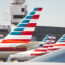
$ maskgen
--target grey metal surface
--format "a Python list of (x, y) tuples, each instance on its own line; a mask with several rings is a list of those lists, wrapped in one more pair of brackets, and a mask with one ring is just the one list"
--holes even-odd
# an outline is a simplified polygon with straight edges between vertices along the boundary
[(65, 63), (65, 48), (61, 49), (60, 49), (52, 52), (45, 55), (40, 56), (36, 58), (32, 59), (26, 62), (61, 62)]
[(40, 41), (48, 34), (52, 34), (56, 35), (56, 42), (65, 32), (65, 28), (63, 27), (57, 27), (45, 26), (37, 26), (33, 35), (34, 36), (36, 36), (36, 40), (39, 41)]

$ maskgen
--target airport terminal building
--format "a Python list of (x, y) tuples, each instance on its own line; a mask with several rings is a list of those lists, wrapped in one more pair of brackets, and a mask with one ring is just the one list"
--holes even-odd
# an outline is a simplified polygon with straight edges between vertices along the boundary
[(37, 26), (33, 35), (33, 39), (35, 36), (37, 41), (41, 41), (47, 34), (52, 34), (56, 35), (56, 42), (65, 32), (65, 28), (61, 27), (57, 27), (45, 26)]

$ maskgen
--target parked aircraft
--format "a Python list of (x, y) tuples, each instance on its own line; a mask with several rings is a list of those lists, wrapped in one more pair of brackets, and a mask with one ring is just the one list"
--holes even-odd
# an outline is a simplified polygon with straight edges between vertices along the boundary
[[(32, 12), (30, 13), (21, 21), (20, 22), (7, 36), (0, 42), (0, 58), (8, 58), (9, 55), (12, 54), (23, 51), (26, 51), (28, 49), (25, 47), (21, 47), (21, 46), (26, 44), (30, 44), (32, 36), (34, 32), (35, 28), (37, 24), (37, 22), (43, 9), (41, 8), (34, 8)], [(19, 48), (19, 46), (20, 46), (20, 47)]]
[(54, 35), (48, 35), (50, 34), (46, 35), (46, 36), (39, 45), (40, 48), (33, 49), (28, 51), (17, 53), (9, 56), (8, 60), (6, 61), (10, 62), (11, 60), (11, 62), (15, 60), (22, 61), (26, 61), (31, 59), (35, 57), (37, 57), (44, 54), (48, 53), (48, 49), (52, 49), (53, 47), (54, 42), (55, 44), (56, 36)]
[[(61, 62), (65, 63), (65, 34), (52, 46), (54, 47), (50, 50), (54, 52), (51, 52), (45, 55), (43, 55), (39, 57), (32, 59), (26, 62)], [(53, 50), (53, 49), (58, 49), (54, 51)]]

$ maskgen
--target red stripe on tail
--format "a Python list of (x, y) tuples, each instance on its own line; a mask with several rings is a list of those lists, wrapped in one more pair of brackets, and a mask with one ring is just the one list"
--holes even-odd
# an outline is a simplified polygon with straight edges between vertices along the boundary
[(29, 43), (30, 41), (30, 39), (7, 39), (5, 40), (4, 40), (0, 43)]
[(31, 18), (34, 19), (39, 19), (39, 15), (35, 15)]
[(36, 27), (36, 23), (30, 23), (25, 27)]
[(31, 35), (35, 32), (33, 31), (24, 31), (23, 30), (22, 35)]

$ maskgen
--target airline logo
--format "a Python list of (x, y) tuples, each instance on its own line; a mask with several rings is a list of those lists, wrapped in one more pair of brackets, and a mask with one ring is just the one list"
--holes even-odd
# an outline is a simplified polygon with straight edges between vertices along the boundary
[(49, 35), (49, 34), (41, 41), (45, 43), (46, 42), (55, 42), (56, 36), (52, 35)]
[(14, 30), (0, 43), (7, 43), (5, 44), (10, 43), (29, 43), (31, 41), (32, 35), (34, 32), (37, 22), (38, 18), (39, 20), (40, 13), (42, 10), (42, 8), (34, 8), (32, 12), (27, 16), (26, 16), (24, 20), (20, 22)]
[(65, 47), (65, 33), (58, 41), (54, 46), (54, 48), (61, 48)]
[[(46, 35), (46, 36), (43, 40), (42, 42), (44, 45), (40, 48), (33, 50), (30, 54), (30, 56), (37, 56), (42, 55), (48, 52), (52, 49), (56, 39), (56, 36), (54, 35)], [(44, 42), (45, 42), (46, 43), (44, 43)]]
[(0, 46), (0, 51), (24, 51), (27, 49), (25, 48), (16, 48), (16, 46), (28, 43), (31, 41), (32, 35), (34, 32), (35, 28), (37, 24), (37, 22), (40, 16), (40, 14), (43, 9), (41, 8), (34, 8), (32, 12), (30, 13), (21, 21), (20, 22), (17, 26), (17, 27), (13, 29), (13, 31), (8, 34), (0, 43), (1, 43)]

